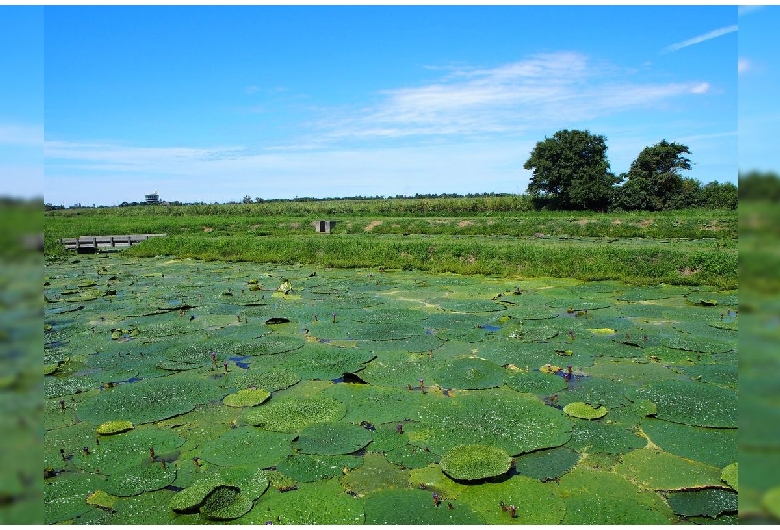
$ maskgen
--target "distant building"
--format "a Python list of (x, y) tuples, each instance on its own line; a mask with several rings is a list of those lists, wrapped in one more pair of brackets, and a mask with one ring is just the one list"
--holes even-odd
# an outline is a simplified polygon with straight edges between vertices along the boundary
[(158, 194), (156, 190), (154, 193), (145, 195), (145, 202), (148, 204), (158, 204), (161, 202)]

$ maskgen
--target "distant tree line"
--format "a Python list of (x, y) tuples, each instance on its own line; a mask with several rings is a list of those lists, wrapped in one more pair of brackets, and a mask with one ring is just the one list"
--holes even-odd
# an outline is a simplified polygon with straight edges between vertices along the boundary
[(750, 171), (744, 175), (740, 173), (739, 178), (739, 198), (752, 201), (759, 201), (776, 202), (780, 201), (780, 177), (777, 173), (771, 172)]
[(606, 137), (579, 130), (560, 130), (551, 137), (537, 143), (523, 167), (533, 172), (527, 191), (538, 208), (562, 210), (641, 210), (652, 211), (699, 207), (737, 209), (738, 189), (734, 184), (713, 182), (703, 185), (698, 180), (682, 176), (680, 172), (691, 169), (690, 150), (684, 145), (664, 140), (641, 151), (626, 173), (619, 175), (612, 174), (606, 154)]

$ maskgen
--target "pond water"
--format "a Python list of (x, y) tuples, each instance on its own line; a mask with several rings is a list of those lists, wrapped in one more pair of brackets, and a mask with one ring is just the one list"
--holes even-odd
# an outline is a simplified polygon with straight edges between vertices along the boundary
[[(549, 279), (496, 278), (367, 269), (346, 270), (158, 258), (137, 260), (116, 253), (48, 263), (45, 270), (45, 413), (46, 523), (195, 524), (224, 519), (240, 523), (351, 524), (390, 522), (417, 524), (658, 524), (735, 521), (736, 485), (727, 471), (736, 458), (738, 293), (679, 286), (634, 287), (618, 283)], [(114, 434), (97, 434), (120, 420), (133, 424)], [(684, 500), (688, 490), (704, 491), (708, 501)], [(293, 288), (285, 294), (277, 290), (285, 278)], [(516, 505), (515, 518), (500, 506)]]

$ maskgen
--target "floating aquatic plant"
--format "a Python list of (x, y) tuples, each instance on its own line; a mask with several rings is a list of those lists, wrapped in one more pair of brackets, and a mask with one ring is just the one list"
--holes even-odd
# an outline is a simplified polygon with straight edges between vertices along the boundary
[(477, 391), (467, 394), (461, 394), (449, 399), (437, 399), (422, 407), (419, 412), (420, 428), (425, 428), (429, 434), (424, 442), (432, 451), (442, 454), (456, 445), (478, 443), (483, 443), (501, 448), (511, 455), (515, 455), (534, 450), (559, 446), (567, 442), (571, 435), (571, 421), (560, 411), (546, 405), (537, 397), (507, 389), (499, 389), (492, 391)]
[[(150, 448), (154, 448), (158, 455), (168, 455), (175, 452), (186, 441), (172, 430), (146, 427), (135, 429), (115, 435), (101, 437), (97, 440), (93, 433), (89, 438), (84, 438), (73, 456), (72, 461), (76, 466), (87, 471), (98, 469), (103, 473), (114, 475), (124, 469), (139, 465), (150, 460)], [(88, 447), (88, 451), (83, 450), (84, 446)]]
[(662, 490), (672, 490), (689, 489), (720, 486), (721, 469), (713, 466), (690, 460), (655, 449), (646, 448), (635, 450), (623, 455), (615, 468), (616, 472), (649, 489)]
[(316, 397), (318, 398), (288, 399), (282, 399), (278, 401), (274, 401), (264, 406), (247, 410), (243, 417), (248, 424), (260, 427), (265, 430), (291, 433), (296, 432), (312, 424), (334, 422), (343, 418), (346, 413), (346, 408), (345, 404), (335, 399), (327, 397)]
[(556, 448), (541, 450), (528, 453), (519, 456), (515, 458), (515, 469), (517, 473), (539, 480), (557, 479), (564, 474), (573, 468), (578, 461), (580, 457), (579, 453), (567, 447), (556, 447)]
[(83, 421), (98, 424), (118, 418), (124, 418), (136, 424), (148, 423), (172, 417), (192, 410), (198, 404), (222, 398), (226, 393), (211, 381), (201, 378), (177, 375), (147, 379), (132, 384), (120, 385), (110, 390), (102, 392), (97, 396), (86, 402), (77, 410), (77, 417)]
[(474, 480), (498, 476), (508, 471), (511, 465), (511, 457), (505, 450), (492, 446), (480, 444), (457, 445), (442, 455), (440, 462), (443, 471), (452, 478), (458, 480)]
[(176, 468), (172, 465), (168, 466), (162, 462), (151, 461), (148, 459), (112, 473), (105, 485), (105, 490), (113, 495), (124, 497), (137, 495), (147, 491), (155, 491), (170, 485), (176, 479)]
[(103, 423), (98, 426), (96, 430), (97, 433), (103, 435), (109, 435), (118, 434), (133, 429), (134, 427), (133, 422), (126, 420), (112, 420)]
[(550, 525), (560, 524), (566, 511), (565, 504), (558, 494), (556, 483), (541, 483), (537, 480), (522, 476), (514, 476), (497, 484), (488, 482), (468, 487), (457, 499), (459, 505), (464, 503), (480, 515), (486, 524), (501, 525), (517, 524)]
[(643, 490), (625, 478), (610, 472), (578, 468), (561, 477), (558, 487), (559, 495), (564, 499), (566, 507), (564, 517), (560, 524), (615, 524), (628, 525), (643, 524), (666, 525), (675, 521), (674, 514), (659, 494)]
[(610, 424), (593, 421), (586, 422), (575, 422), (573, 426), (572, 437), (567, 446), (582, 452), (593, 453), (597, 452), (601, 453), (618, 454), (647, 446), (647, 439), (637, 434), (633, 429), (625, 427), (619, 424)]
[(563, 411), (568, 415), (577, 418), (589, 420), (597, 419), (605, 416), (609, 412), (603, 405), (596, 408), (587, 403), (581, 402), (573, 402), (563, 406)]
[(308, 454), (329, 455), (349, 454), (365, 447), (371, 440), (371, 433), (363, 427), (346, 423), (317, 423), (303, 429), (293, 444), (299, 452)]
[(409, 483), (409, 472), (389, 462), (383, 454), (370, 452), (363, 456), (363, 464), (343, 476), (340, 481), (345, 490), (360, 497), (386, 489), (394, 489), (405, 488)]
[(642, 430), (653, 443), (667, 452), (717, 467), (723, 467), (737, 460), (738, 448), (738, 433), (737, 429), (704, 428), (651, 418), (644, 418), (641, 423)]
[(224, 404), (231, 407), (253, 407), (261, 404), (270, 398), (271, 394), (263, 389), (250, 389), (242, 389), (235, 393), (227, 395), (223, 400)]
[(60, 475), (44, 482), (43, 493), (43, 512), (45, 525), (66, 521), (86, 512), (93, 507), (86, 502), (87, 496), (102, 488), (105, 484), (105, 477), (88, 473), (70, 473)]
[(736, 491), (738, 491), (738, 462), (734, 462), (724, 467), (721, 473), (721, 480), (727, 484)]
[(470, 525), (485, 524), (484, 520), (468, 505), (456, 501), (450, 502), (454, 509), (449, 509), (446, 502), (434, 508), (431, 492), (418, 489), (396, 489), (379, 491), (366, 497), (364, 502), (365, 510), (365, 523), (373, 525), (389, 524), (408, 525)]
[(234, 372), (230, 376), (225, 378), (224, 384), (234, 388), (247, 388), (251, 387), (260, 388), (273, 392), (288, 388), (301, 381), (300, 375), (290, 370), (282, 368), (274, 368), (266, 370), (242, 370), (238, 373)]
[(277, 467), (278, 471), (298, 482), (315, 482), (341, 476), (345, 470), (354, 469), (362, 463), (362, 458), (346, 455), (316, 455), (296, 454), (291, 455), (280, 461)]
[(670, 506), (677, 514), (688, 517), (699, 516), (709, 517), (713, 519), (722, 514), (736, 512), (738, 505), (736, 492), (725, 490), (718, 488), (706, 488), (701, 490), (693, 491), (673, 492), (668, 495), (667, 499)]
[(704, 427), (722, 427), (733, 428), (737, 427), (737, 392), (711, 384), (687, 381), (666, 381), (645, 386), (629, 393), (633, 397), (646, 398), (656, 403), (658, 408), (656, 414), (658, 418), (679, 423)]
[(201, 452), (202, 458), (208, 462), (222, 466), (254, 465), (260, 468), (266, 468), (275, 465), (291, 451), (290, 447), (291, 435), (281, 433), (264, 431), (253, 427), (241, 427), (228, 431), (216, 439), (204, 445)]
[(502, 367), (484, 359), (470, 357), (457, 359), (448, 363), (438, 371), (435, 377), (439, 384), (445, 388), (464, 389), (484, 389), (497, 387), (503, 385), (507, 372)]

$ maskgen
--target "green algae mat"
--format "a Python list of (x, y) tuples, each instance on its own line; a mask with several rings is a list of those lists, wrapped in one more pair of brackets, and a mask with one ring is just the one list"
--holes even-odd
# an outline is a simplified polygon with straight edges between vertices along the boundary
[(44, 274), (44, 506), (46, 523), (105, 524), (572, 524), (620, 524), (733, 523), (737, 509), (737, 374), (738, 293), (701, 287), (627, 286), (614, 282), (484, 277), (364, 269), (342, 270), (159, 258), (138, 259), (114, 254), (72, 257), (47, 263)]

